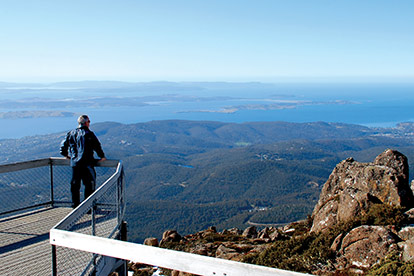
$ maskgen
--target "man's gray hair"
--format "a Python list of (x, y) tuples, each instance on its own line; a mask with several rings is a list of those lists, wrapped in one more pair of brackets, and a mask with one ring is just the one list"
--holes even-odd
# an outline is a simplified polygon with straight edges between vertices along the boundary
[(87, 121), (89, 121), (89, 117), (86, 115), (83, 115), (79, 116), (78, 120), (77, 120), (80, 126), (84, 126)]

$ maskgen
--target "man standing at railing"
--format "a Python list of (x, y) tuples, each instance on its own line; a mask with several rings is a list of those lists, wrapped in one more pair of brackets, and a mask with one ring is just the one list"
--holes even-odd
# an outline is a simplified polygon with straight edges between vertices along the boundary
[[(79, 127), (67, 133), (66, 138), (61, 142), (60, 154), (71, 160), (72, 173), (71, 186), (72, 200), (73, 204), (72, 207), (75, 208), (80, 204), (80, 186), (82, 181), (85, 187), (85, 191), (84, 193), (85, 199), (91, 195), (94, 192), (96, 183), (96, 173), (94, 167), (97, 162), (106, 160), (104, 152), (98, 139), (95, 135), (89, 128), (90, 124), (90, 118), (86, 115), (81, 115), (78, 119)], [(101, 158), (97, 160), (94, 157), (94, 151)]]

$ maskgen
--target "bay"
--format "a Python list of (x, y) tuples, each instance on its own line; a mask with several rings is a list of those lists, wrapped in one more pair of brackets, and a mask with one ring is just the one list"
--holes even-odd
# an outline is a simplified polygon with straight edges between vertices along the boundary
[[(401, 122), (414, 121), (414, 84), (276, 84), (253, 87), (247, 85), (237, 84), (236, 88), (230, 85), (216, 86), (212, 89), (206, 86), (199, 89), (180, 89), (176, 87), (170, 91), (167, 86), (164, 90), (156, 91), (111, 89), (94, 89), (92, 97), (115, 97), (122, 98), (125, 104), (110, 105), (70, 106), (63, 108), (44, 108), (49, 111), (61, 111), (72, 112), (77, 115), (72, 117), (57, 117), (35, 118), (0, 119), (0, 139), (18, 138), (28, 136), (56, 133), (63, 133), (77, 126), (76, 117), (81, 114), (88, 114), (92, 121), (92, 130), (94, 123), (111, 121), (128, 124), (144, 122), (155, 120), (191, 120), (233, 122), (238, 123), (257, 121), (313, 122), (318, 121), (351, 123), (375, 127), (392, 127)], [(0, 92), (1, 100), (19, 100), (32, 98), (51, 99), (81, 98), (83, 89), (72, 91), (63, 90), (58, 92), (47, 90), (38, 90), (19, 93), (19, 89), (14, 89), (17, 94)], [(135, 105), (128, 104), (128, 99), (140, 99), (140, 97), (153, 97), (159, 101), (147, 101), (141, 105)], [(26, 110), (23, 108), (9, 108), (2, 106), (0, 112), (19, 111)], [(27, 108), (27, 110), (39, 110), (43, 108)]]

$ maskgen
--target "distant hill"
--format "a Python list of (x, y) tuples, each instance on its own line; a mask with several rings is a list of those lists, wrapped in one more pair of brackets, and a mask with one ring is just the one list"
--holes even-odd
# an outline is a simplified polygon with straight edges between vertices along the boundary
[[(229, 260), (245, 262), (316, 275), (373, 275), (380, 276), (391, 275), (412, 276), (414, 272), (413, 253), (413, 242), (414, 234), (412, 225), (414, 221), (413, 195), (408, 178), (407, 156), (397, 151), (388, 148), (371, 162), (360, 163), (349, 157), (336, 165), (325, 184), (312, 214), (306, 219), (284, 225), (249, 223), (254, 225), (243, 229), (233, 228), (217, 231), (217, 227), (212, 226), (192, 234), (182, 236), (176, 231), (169, 229), (164, 232), (161, 240), (154, 238), (145, 239), (144, 244)], [(134, 273), (140, 275), (148, 271), (153, 271), (159, 269), (132, 263)], [(255, 208), (256, 212), (263, 210), (264, 206)], [(285, 206), (284, 213), (289, 212), (289, 208)], [(262, 226), (260, 231), (255, 225)], [(259, 219), (253, 215), (250, 219)], [(194, 209), (195, 214), (200, 210)], [(297, 204), (294, 209), (299, 209)]]
[[(165, 229), (174, 228), (184, 234), (198, 231), (214, 224), (219, 228), (244, 227), (249, 223), (262, 224), (280, 224), (304, 218), (312, 211), (320, 192), (321, 187), (337, 163), (350, 156), (361, 162), (369, 161), (385, 149), (391, 147), (405, 153), (410, 163), (414, 161), (413, 123), (401, 124), (395, 128), (370, 128), (358, 125), (318, 122), (311, 123), (257, 122), (239, 124), (208, 121), (189, 121), (167, 120), (135, 124), (105, 123), (95, 124), (91, 128), (98, 136), (108, 157), (123, 160), (126, 172), (128, 203), (127, 214), (129, 226), (129, 238), (133, 241), (140, 241), (149, 236), (159, 237)], [(0, 140), (0, 163), (6, 163), (58, 155), (60, 142), (66, 133), (21, 138)]]

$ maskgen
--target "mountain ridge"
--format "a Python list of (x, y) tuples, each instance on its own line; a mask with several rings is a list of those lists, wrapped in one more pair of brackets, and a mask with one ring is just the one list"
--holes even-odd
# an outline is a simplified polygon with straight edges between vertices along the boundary
[[(322, 192), (311, 216), (304, 220), (290, 223), (285, 226), (267, 226), (260, 230), (253, 226), (247, 227), (244, 231), (237, 228), (218, 230), (214, 225), (192, 234), (182, 236), (175, 230), (165, 230), (159, 243), (157, 238), (147, 238), (143, 244), (188, 252), (207, 256), (251, 263), (318, 275), (375, 275), (379, 276), (392, 275), (410, 276), (414, 274), (414, 229), (411, 225), (414, 221), (413, 194), (408, 181), (408, 164), (406, 156), (395, 150), (387, 149), (375, 158), (374, 162), (360, 163), (350, 157), (338, 163), (323, 186)], [(133, 263), (131, 267), (136, 273), (153, 272), (154, 268), (143, 267)], [(175, 270), (172, 275), (190, 275)]]
[[(210, 220), (220, 229), (232, 226), (245, 227), (248, 221), (259, 223), (285, 223), (304, 218), (311, 213), (323, 183), (338, 162), (351, 156), (363, 162), (370, 160), (386, 148), (392, 147), (406, 153), (410, 161), (414, 160), (413, 123), (403, 124), (395, 128), (369, 128), (364, 126), (321, 122), (312, 123), (260, 122), (239, 124), (210, 121), (190, 121), (168, 120), (134, 124), (123, 124), (110, 122), (93, 124), (91, 128), (98, 136), (109, 159), (122, 159), (125, 167), (128, 199), (127, 217), (130, 227), (129, 237), (133, 241), (142, 241), (145, 237), (161, 235), (163, 230), (175, 226), (184, 234), (199, 231)], [(57, 156), (60, 142), (66, 133), (61, 132), (48, 135), (0, 140), (0, 162), (6, 163)], [(253, 206), (267, 207), (263, 210), (259, 210)], [(198, 210), (196, 216), (191, 210)]]

